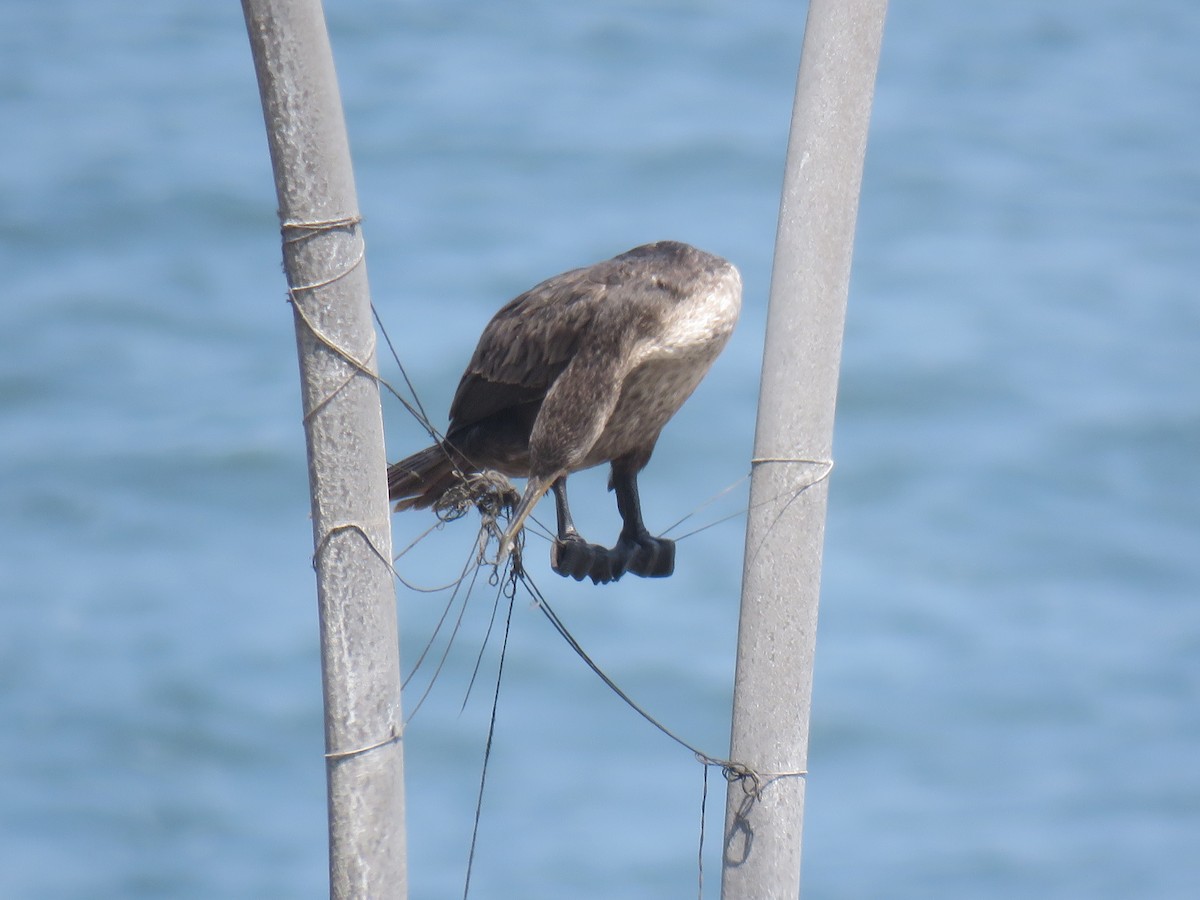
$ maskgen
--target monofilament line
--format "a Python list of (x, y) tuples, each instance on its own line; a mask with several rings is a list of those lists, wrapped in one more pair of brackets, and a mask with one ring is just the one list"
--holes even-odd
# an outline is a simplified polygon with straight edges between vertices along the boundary
[(550, 606), (547, 600), (527, 573), (522, 573), (519, 580), (529, 593), (535, 604), (576, 654), (611, 691), (646, 721), (673, 741), (689, 751), (705, 766), (716, 766), (721, 768), (727, 779), (748, 781), (752, 784), (751, 793), (760, 793), (762, 786), (777, 778), (806, 776), (806, 771), (761, 773), (742, 763), (708, 754), (681, 737), (647, 711), (616, 683), (589, 655)]
[(467, 900), (468, 896), (482, 812), (482, 806), (497, 717), (497, 711), (509, 636), (511, 627), (513, 609), (515, 604), (515, 590), (509, 588), (509, 602), (500, 652), (492, 707), (490, 716), (473, 825), (464, 883), (463, 898)]
[(807, 776), (807, 770), (784, 772), (761, 773), (744, 764), (707, 754), (678, 735), (653, 716), (635, 701), (594, 661), (553, 610), (540, 590), (527, 573), (520, 573), (518, 579), (557, 632), (578, 656), (607, 687), (640, 716), (673, 741), (691, 752), (702, 765), (704, 771), (700, 814), (698, 859), (699, 863), (698, 878), (702, 897), (703, 883), (703, 861), (707, 796), (707, 771), (710, 766), (719, 767), (727, 782), (741, 782), (745, 791), (747, 807), (760, 799), (764, 787), (778, 779)]

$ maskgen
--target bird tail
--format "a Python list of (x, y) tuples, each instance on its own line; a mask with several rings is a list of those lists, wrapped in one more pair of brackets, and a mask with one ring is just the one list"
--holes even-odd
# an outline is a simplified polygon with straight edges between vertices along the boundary
[(463, 467), (459, 454), (452, 454), (446, 445), (440, 443), (429, 447), (407, 458), (389, 466), (387, 471), (390, 500), (396, 501), (395, 510), (420, 509), (431, 507), (450, 489), (461, 482), (463, 474), (472, 470)]

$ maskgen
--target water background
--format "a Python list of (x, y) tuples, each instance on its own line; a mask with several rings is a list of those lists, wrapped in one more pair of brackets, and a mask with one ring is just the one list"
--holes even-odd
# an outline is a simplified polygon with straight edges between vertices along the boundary
[[(826, 551), (805, 837), (804, 894), (817, 898), (1188, 898), (1200, 888), (1200, 178), (1200, 7), (1190, 0), (964, 3), (912, 0), (892, 4), (879, 77), (847, 326)], [(0, 486), (0, 895), (7, 897), (321, 897), (326, 890), (321, 708), (307, 487), (291, 319), (285, 304), (272, 183), (251, 61), (237, 3), (0, 0)], [(778, 191), (805, 9), (779, 0), (566, 3), (329, 1), (328, 13), (356, 165), (374, 300), (421, 395), (439, 425), (478, 332), (499, 303), (544, 277), (660, 237), (687, 240), (736, 261), (747, 286), (743, 320), (724, 357), (666, 433), (643, 482), (647, 522), (660, 530), (747, 472)], [(701, 767), (615, 700), (525, 602), (516, 604), (471, 896), (481, 898), (696, 897)], [(534, 576), (583, 643), (620, 684), (689, 740), (721, 755), (726, 749), (744, 520), (737, 518), (682, 541), (674, 578), (595, 588), (560, 581), (533, 546)], [(495, 669), (495, 635), (465, 710), (459, 713), (493, 601), (479, 592), (435, 688), (408, 730), (407, 777), (412, 897), (460, 896)], [(617, 532), (616, 514), (600, 474), (572, 480), (580, 528), (597, 541)], [(414, 662), (446, 598), (399, 591), (404, 662)], [(404, 571), (425, 584), (454, 577), (471, 534), (462, 522)], [(705, 896), (717, 897), (722, 790), (710, 791)], [(385, 409), (392, 458), (421, 446), (421, 430), (392, 402)], [(416, 513), (396, 518), (397, 548), (428, 524)], [(691, 520), (701, 525), (737, 508), (737, 490)]]

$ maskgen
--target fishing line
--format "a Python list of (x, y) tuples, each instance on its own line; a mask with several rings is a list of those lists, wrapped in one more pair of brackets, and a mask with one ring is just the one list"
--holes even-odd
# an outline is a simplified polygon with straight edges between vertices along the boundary
[[(835, 463), (831, 460), (817, 460), (793, 458), (753, 458), (751, 462), (751, 472), (758, 465), (766, 463), (787, 463), (808, 465), (821, 467), (821, 472), (815, 477), (802, 484), (782, 490), (772, 496), (754, 503), (748, 503), (746, 507), (726, 515), (674, 538), (678, 542), (728, 521), (747, 515), (751, 510), (773, 504), (786, 497), (789, 505), (803, 492), (829, 478)], [(704, 508), (739, 486), (752, 476), (748, 473), (700, 504), (693, 510), (663, 532), (663, 536)]]
[(402, 692), (420, 668), (446, 622), (470, 569), (469, 581), (451, 632), (447, 638), (445, 646), (425, 689), (406, 719), (406, 724), (410, 722), (430, 694), (447, 660), (455, 639), (462, 625), (469, 600), (482, 567), (478, 563), (476, 556), (473, 552), (463, 569), (463, 573), (455, 587), (435, 627), (412, 670), (402, 684)]
[[(463, 899), (467, 900), (481, 819), (483, 799), (496, 725), (498, 704), (516, 594), (515, 589), (511, 588), (507, 592), (509, 600), (497, 671), (496, 683), (485, 746), (478, 793), (464, 883)], [(498, 596), (506, 590), (501, 585), (498, 589)]]
[[(749, 472), (700, 503), (689, 512), (662, 531), (659, 537), (666, 537), (672, 531), (721, 498), (738, 488), (748, 480)], [(741, 513), (736, 513), (731, 516), (721, 519), (686, 534), (675, 540), (680, 540), (714, 525), (734, 517)]]
[(554, 611), (528, 573), (522, 572), (516, 576), (529, 593), (534, 603), (543, 613), (557, 632), (584, 663), (614, 694), (646, 721), (677, 744), (691, 752), (704, 769), (701, 806), (699, 848), (698, 852), (700, 860), (699, 880), (701, 893), (703, 889), (703, 857), (708, 786), (707, 773), (709, 767), (718, 767), (728, 783), (741, 783), (746, 795), (741, 811), (743, 815), (748, 807), (760, 799), (765, 786), (780, 778), (806, 777), (808, 770), (762, 773), (743, 763), (709, 755), (681, 737), (652, 715), (626, 692), (592, 659)]
[(384, 379), (380, 378), (380, 382), (409, 412), (434, 440), (441, 441), (441, 436), (424, 409), (417, 392), (403, 364), (378, 311), (372, 302), (371, 307), (372, 314), (388, 348), (391, 356), (399, 370), (412, 399), (411, 403)]
[[(492, 634), (501, 600), (504, 592), (502, 588), (497, 590), (487, 628), (480, 646), (472, 673), (468, 683), (460, 710), (460, 714), (464, 711), (471, 694), (473, 687), (481, 667), (484, 655)], [(493, 573), (489, 581), (499, 587), (497, 570), (493, 566)]]
[(676, 743), (692, 752), (704, 764), (723, 764), (727, 761), (709, 756), (676, 734), (653, 716), (635, 701), (592, 659), (554, 611), (540, 590), (527, 573), (521, 573), (519, 580), (529, 593), (535, 605), (545, 616), (554, 628), (583, 662), (602, 680), (605, 685), (640, 716)]
[[(405, 689), (427, 658), (458, 603), (459, 609), (428, 684), (406, 720), (406, 726), (430, 695), (463, 624), (469, 600), (476, 587), (481, 568), (491, 563), (490, 583), (498, 586), (487, 625), (459, 711), (464, 711), (482, 667), (503, 598), (508, 600), (465, 875), (463, 897), (468, 898), (482, 815), (483, 800), (497, 721), (497, 712), (518, 581), (555, 630), (579, 658), (621, 701), (666, 737), (691, 753), (702, 766), (702, 782), (698, 855), (698, 890), (702, 898), (704, 882), (704, 854), (708, 792), (708, 768), (719, 767), (728, 783), (739, 782), (746, 793), (742, 809), (758, 800), (765, 785), (777, 778), (805, 777), (806, 771), (759, 773), (747, 765), (707, 754), (670, 729), (641, 706), (596, 663), (567, 628), (523, 566), (521, 554), (527, 532), (553, 542), (556, 533), (532, 516), (528, 521), (537, 528), (523, 528), (519, 542), (503, 570), (485, 556), (492, 537), (499, 538), (503, 531), (500, 521), (511, 508), (505, 502), (505, 492), (514, 490), (506, 480), (485, 475), (464, 476), (461, 493), (437, 511), (439, 521), (410, 542), (395, 559), (403, 557), (437, 528), (475, 507), (483, 517), (475, 544), (457, 579), (438, 590), (453, 590), (428, 641), (403, 685)], [(748, 513), (749, 509), (788, 498), (777, 518), (806, 490), (830, 476), (832, 461), (768, 457), (751, 459), (751, 470), (762, 464), (785, 463), (821, 466), (818, 476), (678, 536), (676, 542)], [(433, 425), (374, 305), (371, 310), (412, 401), (383, 379), (374, 376), (444, 450), (446, 440)], [(663, 537), (748, 481), (749, 472), (705, 500), (662, 532)]]

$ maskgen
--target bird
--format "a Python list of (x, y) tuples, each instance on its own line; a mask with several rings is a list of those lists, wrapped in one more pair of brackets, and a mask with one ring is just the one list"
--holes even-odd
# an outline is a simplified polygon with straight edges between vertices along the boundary
[[(666, 577), (674, 572), (675, 550), (672, 540), (652, 536), (643, 522), (637, 478), (650, 459), (664, 426), (692, 393), (728, 341), (740, 312), (742, 287), (739, 271), (725, 259), (678, 241), (660, 241), (633, 248), (610, 259), (551, 277), (503, 305), (484, 329), (454, 395), (444, 439), (388, 467), (389, 496), (397, 511), (432, 507), (467, 476), (491, 470), (528, 481), (500, 540), (498, 561), (506, 560), (529, 514), (549, 490), (556, 500), (557, 532), (551, 548), (551, 569), (561, 575), (598, 584), (614, 582), (627, 572), (643, 577)], [(568, 503), (566, 484), (570, 474), (606, 463), (610, 464), (609, 490), (614, 492), (623, 527), (613, 548), (587, 542), (576, 530)]]

